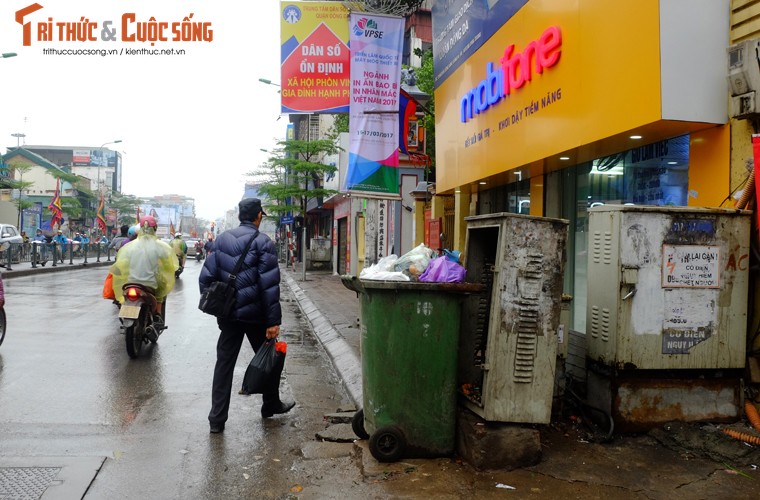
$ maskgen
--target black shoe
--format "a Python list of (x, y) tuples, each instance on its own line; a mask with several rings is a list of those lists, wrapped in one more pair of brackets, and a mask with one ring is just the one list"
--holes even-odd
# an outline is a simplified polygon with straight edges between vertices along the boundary
[(283, 414), (288, 412), (295, 406), (295, 402), (284, 403), (280, 401), (267, 406), (266, 402), (263, 406), (262, 404), (261, 412), (262, 418), (267, 418), (271, 417), (275, 414)]
[(156, 331), (156, 332), (160, 333), (162, 331), (166, 328), (164, 322), (164, 320), (162, 316), (158, 314), (154, 314), (153, 319), (153, 325)]
[(225, 426), (222, 422), (222, 424), (210, 424), (210, 433), (221, 433), (225, 430)]

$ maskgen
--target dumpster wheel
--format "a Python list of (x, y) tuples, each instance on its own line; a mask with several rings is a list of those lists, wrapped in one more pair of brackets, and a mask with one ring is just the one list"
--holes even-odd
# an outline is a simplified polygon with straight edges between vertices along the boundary
[(400, 459), (404, 454), (406, 447), (406, 440), (403, 434), (397, 426), (387, 426), (379, 429), (370, 436), (369, 445), (370, 451), (374, 458), (380, 462), (394, 462)]
[(351, 423), (352, 429), (356, 436), (360, 438), (365, 440), (370, 437), (365, 429), (364, 422), (364, 414), (363, 409), (359, 409), (354, 415)]

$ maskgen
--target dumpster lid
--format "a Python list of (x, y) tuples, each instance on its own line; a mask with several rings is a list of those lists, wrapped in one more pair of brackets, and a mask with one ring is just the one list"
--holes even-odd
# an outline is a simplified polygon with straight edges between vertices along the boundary
[(350, 275), (342, 275), (341, 280), (344, 286), (349, 289), (358, 293), (366, 293), (367, 289), (403, 290), (418, 291), (435, 291), (466, 294), (477, 293), (484, 291), (486, 287), (482, 284), (478, 283), (457, 283), (435, 282), (389, 281), (359, 279), (358, 277)]

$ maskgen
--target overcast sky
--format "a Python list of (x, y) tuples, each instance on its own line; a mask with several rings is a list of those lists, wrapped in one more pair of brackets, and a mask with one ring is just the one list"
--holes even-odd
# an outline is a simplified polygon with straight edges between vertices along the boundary
[[(267, 155), (259, 149), (271, 149), (277, 139), (284, 138), (288, 115), (280, 116), (279, 88), (258, 82), (261, 77), (280, 83), (279, 49), (280, 45), (279, 0), (163, 0), (159, 2), (140, 0), (36, 0), (43, 8), (25, 18), (31, 25), (31, 46), (23, 46), (23, 26), (15, 21), (15, 12), (34, 4), (35, 0), (3, 0), (0, 7), (0, 52), (17, 52), (17, 57), (0, 59), (2, 99), (0, 106), (0, 153), (17, 144), (13, 133), (26, 133), (20, 144), (99, 147), (103, 143), (120, 139), (123, 143), (105, 146), (123, 153), (123, 192), (137, 196), (150, 196), (174, 193), (195, 198), (197, 215), (212, 220), (235, 206), (243, 194), (245, 174), (266, 160)], [(151, 18), (168, 23), (167, 42), (122, 41), (122, 15), (134, 12), (137, 22), (148, 23)], [(172, 25), (192, 13), (194, 22), (211, 23), (213, 41), (172, 41)], [(79, 23), (82, 18), (98, 23), (94, 41), (61, 42), (57, 23)], [(45, 55), (43, 49), (117, 50), (119, 55)], [(127, 55), (127, 49), (164, 49), (185, 50), (185, 55)], [(38, 25), (53, 17), (52, 41), (37, 41)], [(113, 21), (116, 41), (104, 41), (101, 30), (105, 21)], [(130, 24), (127, 34), (137, 35), (137, 24)]]

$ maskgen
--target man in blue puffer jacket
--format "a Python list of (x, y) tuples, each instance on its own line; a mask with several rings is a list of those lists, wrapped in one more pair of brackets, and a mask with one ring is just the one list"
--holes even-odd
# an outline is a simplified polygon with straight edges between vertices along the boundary
[[(223, 432), (229, 409), (234, 369), (243, 339), (247, 337), (254, 351), (258, 350), (266, 340), (276, 338), (279, 334), (281, 321), (280, 290), (280, 275), (275, 246), (271, 239), (258, 231), (264, 212), (259, 199), (249, 198), (239, 202), (239, 214), (240, 226), (224, 232), (216, 240), (213, 251), (205, 261), (199, 280), (201, 294), (213, 281), (227, 281), (249, 240), (253, 239), (234, 284), (237, 291), (235, 308), (229, 318), (217, 318), (218, 325), (221, 330), (217, 345), (217, 360), (214, 372), (212, 391), (212, 407), (208, 417), (211, 433)], [(276, 392), (263, 395), (261, 413), (263, 418), (288, 412), (294, 407), (295, 402), (283, 403)]]

